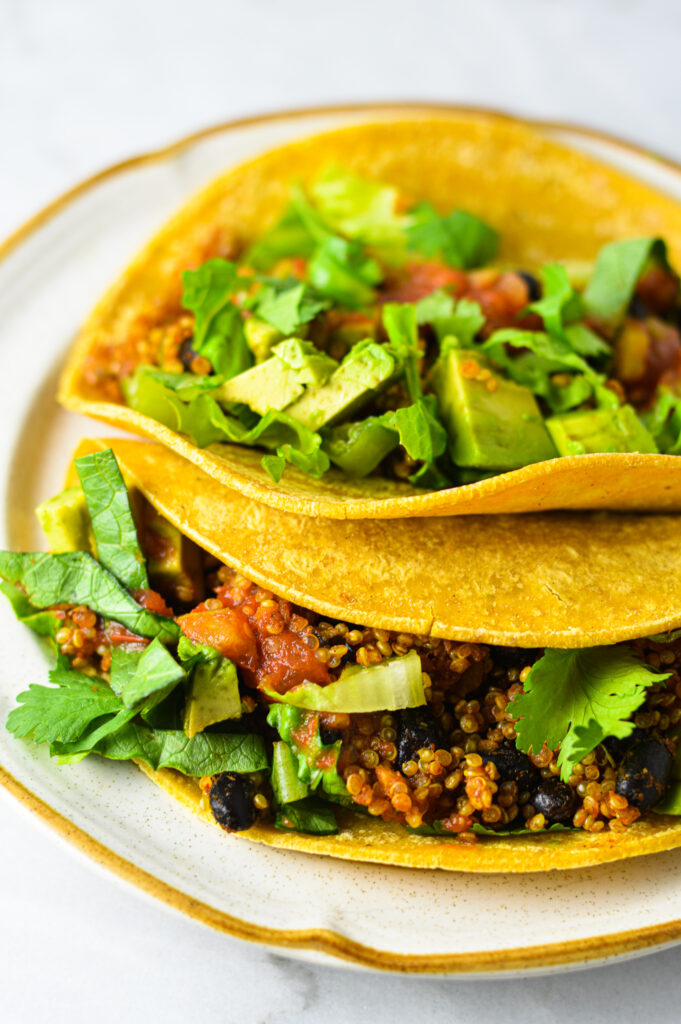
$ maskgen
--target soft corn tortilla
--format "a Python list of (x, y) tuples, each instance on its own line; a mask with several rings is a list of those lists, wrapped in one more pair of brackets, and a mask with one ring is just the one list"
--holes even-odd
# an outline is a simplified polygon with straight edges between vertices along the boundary
[(355, 126), (279, 148), (226, 173), (198, 195), (159, 233), (97, 306), (77, 339), (61, 381), (60, 400), (67, 407), (162, 442), (230, 488), (274, 507), (311, 516), (351, 519), (523, 512), (560, 508), (680, 511), (681, 507), (681, 460), (676, 456), (640, 454), (597, 454), (554, 459), (459, 488), (429, 493), (379, 476), (354, 481), (333, 469), (319, 481), (290, 467), (277, 485), (260, 465), (261, 451), (219, 444), (202, 450), (182, 436), (87, 386), (81, 377), (84, 359), (100, 342), (141, 336), (180, 306), (180, 272), (220, 253), (228, 235), (249, 243), (281, 214), (292, 181), (310, 182), (331, 164), (339, 164), (357, 173), (395, 184), (412, 200), (427, 200), (443, 211), (459, 206), (487, 220), (502, 234), (501, 260), (529, 269), (555, 259), (592, 259), (605, 242), (624, 237), (661, 234), (667, 240), (672, 260), (681, 261), (681, 206), (669, 197), (585, 155), (551, 142), (522, 124), (486, 114), (463, 112), (411, 120)]
[[(643, 636), (681, 625), (679, 517), (558, 513), (512, 517), (346, 522), (335, 522), (280, 512), (223, 487), (216, 480), (161, 446), (136, 441), (84, 441), (77, 454), (112, 446), (128, 484), (138, 487), (159, 511), (203, 547), (250, 578), (301, 605), (339, 619), (449, 638), (509, 645), (581, 647)], [(461, 840), (411, 836), (400, 828), (341, 810), (339, 835), (315, 838), (261, 824), (239, 835), (278, 847), (382, 864), (486, 872), (514, 872), (581, 867), (681, 846), (681, 822), (676, 817), (651, 815), (622, 834), (561, 832), (482, 839), (473, 846)], [(197, 782), (170, 770), (155, 772), (139, 765), (154, 781), (207, 821), (215, 823)], [(425, 607), (420, 594), (430, 595)]]

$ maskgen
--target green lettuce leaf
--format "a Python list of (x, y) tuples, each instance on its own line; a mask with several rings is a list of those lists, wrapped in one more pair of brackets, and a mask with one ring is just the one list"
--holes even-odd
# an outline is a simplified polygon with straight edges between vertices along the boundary
[(423, 706), (426, 702), (420, 656), (414, 651), (410, 651), (407, 655), (387, 659), (376, 665), (362, 666), (354, 665), (346, 667), (336, 681), (323, 686), (311, 683), (302, 683), (281, 694), (269, 689), (264, 691), (270, 699), (293, 707), (323, 712), (352, 713), (365, 713)]
[(420, 352), (417, 325), (417, 318), (415, 305), (407, 303), (386, 303), (382, 310), (382, 320), (393, 351), (403, 366), (407, 392), (412, 402), (416, 402), (421, 395), (421, 383), (419, 371)]
[(439, 257), (455, 268), (466, 269), (483, 266), (491, 261), (496, 255), (499, 242), (498, 233), (476, 217), (459, 209), (445, 217), (440, 216), (430, 204), (424, 202), (411, 212), (410, 225), (407, 232), (408, 248), (432, 257)]
[(407, 218), (396, 213), (399, 194), (397, 189), (379, 182), (355, 176), (337, 167), (331, 167), (310, 188), (311, 195), (323, 219), (334, 230), (350, 239), (377, 246), (399, 244), (403, 241)]
[(667, 266), (666, 246), (662, 239), (646, 237), (609, 243), (602, 248), (598, 255), (592, 276), (583, 294), (583, 302), (586, 313), (606, 319), (615, 319), (624, 315), (634, 293), (637, 282), (650, 260), (655, 260)]
[(135, 373), (123, 386), (129, 406), (176, 431), (188, 435), (200, 448), (215, 443), (234, 443), (273, 449), (279, 457), (276, 464), (284, 465), (290, 463), (318, 478), (329, 468), (329, 459), (321, 449), (322, 439), (320, 434), (310, 430), (297, 420), (280, 411), (270, 410), (250, 428), (241, 419), (224, 411), (209, 394), (201, 394), (185, 402), (159, 380), (155, 370), (149, 367), (138, 367)]
[(281, 259), (296, 257), (309, 258), (317, 243), (303, 222), (295, 205), (291, 204), (285, 211), (281, 219), (260, 238), (246, 253), (244, 260), (246, 264), (261, 272), (266, 272)]
[[(166, 696), (175, 685), (185, 678), (185, 672), (161, 643), (156, 639), (141, 652), (123, 652), (121, 648), (115, 648), (112, 654), (111, 683), (113, 689), (117, 692), (125, 708), (138, 707), (151, 698), (159, 695)], [(125, 671), (121, 671), (121, 658), (126, 658)]]
[(141, 549), (126, 487), (113, 451), (108, 449), (76, 459), (75, 464), (88, 508), (96, 545), (98, 562), (130, 590), (147, 589), (149, 585), (145, 557)]
[(337, 763), (341, 745), (341, 741), (326, 745), (322, 743), (319, 727), (319, 719), (318, 714), (284, 704), (276, 703), (270, 707), (267, 717), (268, 724), (278, 732), (282, 740), (288, 745), (298, 767), (297, 772), (299, 780), (313, 790), (321, 784), (325, 792), (346, 798), (348, 794), (347, 789), (337, 770)]
[(57, 554), (0, 552), (0, 577), (9, 583), (22, 589), (31, 603), (38, 608), (48, 608), (61, 603), (86, 606), (104, 618), (118, 622), (140, 637), (151, 638), (157, 637), (164, 643), (175, 642), (179, 634), (179, 627), (172, 619), (147, 611), (123, 588), (113, 576), (88, 554), (83, 552), (70, 552)]
[(30, 603), (24, 592), (17, 587), (4, 581), (0, 581), (0, 590), (7, 597), (18, 620), (27, 626), (38, 635), (53, 640), (59, 625), (59, 621), (53, 611), (39, 609)]
[[(117, 731), (104, 737), (91, 746), (90, 751), (112, 760), (140, 760), (154, 770), (172, 768), (188, 776), (199, 777), (230, 771), (243, 773), (264, 770), (268, 764), (263, 738), (255, 734), (200, 733), (189, 739), (183, 731), (152, 729), (145, 725), (129, 722)], [(51, 752), (54, 756), (67, 758), (72, 753), (68, 744), (54, 743)]]
[(630, 717), (644, 701), (648, 687), (669, 677), (671, 673), (658, 673), (638, 658), (630, 648), (615, 646), (567, 650), (548, 650), (533, 666), (524, 685), (524, 692), (513, 701), (512, 712), (516, 722), (517, 748), (525, 752), (539, 752), (545, 742), (552, 751), (561, 746), (558, 762), (561, 768), (561, 778), (567, 782), (576, 764), (606, 737), (626, 738), (634, 730), (634, 724)]
[(275, 827), (281, 830), (292, 831), (314, 835), (332, 835), (338, 833), (338, 825), (333, 807), (326, 802), (317, 798), (310, 797), (287, 805), (278, 812), (275, 821)]

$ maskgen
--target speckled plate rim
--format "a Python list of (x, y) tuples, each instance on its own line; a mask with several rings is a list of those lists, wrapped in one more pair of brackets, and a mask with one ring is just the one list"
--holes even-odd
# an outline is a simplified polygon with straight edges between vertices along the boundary
[[(546, 971), (559, 966), (586, 966), (618, 957), (639, 955), (681, 941), (681, 919), (583, 939), (509, 949), (452, 954), (406, 955), (367, 946), (328, 929), (270, 929), (225, 913), (169, 885), (107, 847), (49, 805), (0, 765), (0, 784), (26, 808), (61, 837), (94, 862), (131, 885), (185, 916), (230, 936), (284, 950), (312, 951), (358, 967), (405, 973), (461, 975), (502, 974), (524, 971)], [(484, 106), (399, 101), (304, 108), (261, 114), (229, 121), (189, 134), (171, 144), (105, 168), (59, 196), (13, 232), (0, 245), (0, 261), (4, 259), (41, 226), (91, 189), (123, 172), (167, 159), (214, 135), (263, 123), (304, 119), (314, 115), (412, 114), (478, 113), (540, 131), (561, 131), (618, 148), (631, 155), (652, 161), (681, 176), (681, 164), (634, 143), (592, 128), (587, 128), (567, 122), (521, 117)]]

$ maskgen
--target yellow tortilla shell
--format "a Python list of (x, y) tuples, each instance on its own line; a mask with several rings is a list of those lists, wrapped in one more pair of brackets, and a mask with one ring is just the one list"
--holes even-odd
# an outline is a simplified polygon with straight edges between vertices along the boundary
[(62, 378), (59, 398), (65, 406), (162, 442), (229, 487), (259, 501), (287, 511), (339, 519), (391, 518), (569, 509), (681, 510), (681, 460), (674, 456), (639, 454), (595, 454), (552, 460), (458, 488), (431, 493), (378, 477), (353, 481), (333, 469), (320, 482), (290, 467), (277, 485), (260, 466), (261, 452), (229, 445), (214, 445), (202, 450), (182, 436), (117, 402), (85, 383), (82, 372), (85, 360), (99, 345), (141, 338), (179, 306), (180, 272), (222, 251), (228, 234), (246, 243), (259, 235), (282, 211), (291, 181), (311, 182), (329, 165), (338, 163), (360, 174), (393, 183), (413, 200), (428, 200), (445, 212), (456, 205), (479, 215), (499, 230), (502, 238), (501, 259), (526, 268), (557, 259), (592, 259), (604, 242), (628, 236), (661, 235), (667, 239), (672, 259), (681, 262), (681, 206), (669, 197), (589, 157), (552, 142), (522, 124), (483, 113), (465, 112), (355, 126), (278, 148), (228, 172), (198, 195), (159, 233), (97, 306), (77, 339)]
[[(596, 513), (577, 515), (564, 513), (418, 520), (336, 522), (277, 511), (226, 489), (214, 479), (159, 445), (116, 439), (83, 441), (76, 455), (112, 446), (127, 481), (140, 489), (157, 510), (208, 551), (273, 591), (318, 612), (364, 624), (464, 640), (523, 646), (586, 646), (641, 636), (681, 625), (679, 517)], [(381, 864), (482, 872), (521, 872), (583, 867), (681, 846), (681, 821), (676, 817), (649, 815), (622, 834), (575, 831), (504, 837), (481, 837), (474, 845), (457, 838), (412, 836), (395, 826), (340, 810), (337, 836), (317, 837), (277, 830), (271, 825), (258, 825), (238, 836), (282, 848)], [(169, 769), (156, 772), (139, 765), (157, 784), (207, 821), (216, 825), (197, 782)]]
[(85, 446), (112, 447), (124, 472), (160, 512), (200, 546), (261, 585), (298, 604), (329, 617), (375, 627), (466, 641), (529, 647), (579, 647), (608, 644), (681, 626), (681, 516), (662, 515), (545, 513), (522, 516), (478, 516), (420, 519), (340, 521), (317, 519), (272, 509), (225, 487), (191, 463), (157, 445), (135, 440), (85, 441)]

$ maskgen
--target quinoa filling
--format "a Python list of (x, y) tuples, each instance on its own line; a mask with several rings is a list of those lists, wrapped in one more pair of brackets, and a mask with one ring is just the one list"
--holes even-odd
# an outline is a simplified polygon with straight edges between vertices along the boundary
[[(273, 594), (206, 556), (205, 586), (213, 596), (175, 619), (194, 643), (209, 643), (239, 667), (242, 707), (257, 718), (268, 743), (279, 738), (263, 721), (272, 700), (262, 691), (271, 688), (283, 693), (308, 680), (324, 686), (338, 680), (347, 665), (366, 667), (415, 651), (421, 662), (426, 705), (392, 712), (359, 713), (303, 711), (297, 726), (298, 745), (318, 734), (324, 747), (341, 742), (334, 768), (342, 780), (347, 806), (365, 810), (369, 815), (425, 832), (452, 833), (473, 842), (481, 831), (544, 830), (554, 825), (597, 831), (622, 832), (664, 795), (676, 749), (681, 712), (680, 639), (669, 643), (638, 639), (628, 646), (651, 670), (665, 669), (673, 674), (662, 682), (654, 682), (633, 719), (634, 731), (625, 739), (607, 738), (577, 763), (567, 781), (560, 781), (559, 752), (545, 745), (530, 754), (517, 749), (515, 702), (542, 651), (453, 641), (332, 622)], [(147, 641), (103, 619), (85, 606), (52, 608), (59, 625), (55, 636), (60, 654), (69, 658), (74, 669), (108, 675), (114, 648), (146, 648)], [(245, 796), (237, 785), (241, 814), (233, 813), (234, 794), (226, 801), (224, 787), (235, 788), (234, 772), (200, 778), (217, 821), (231, 831), (275, 818), (277, 810), (267, 772), (251, 776)], [(159, 594), (148, 590), (143, 596), (145, 606), (173, 614)]]

